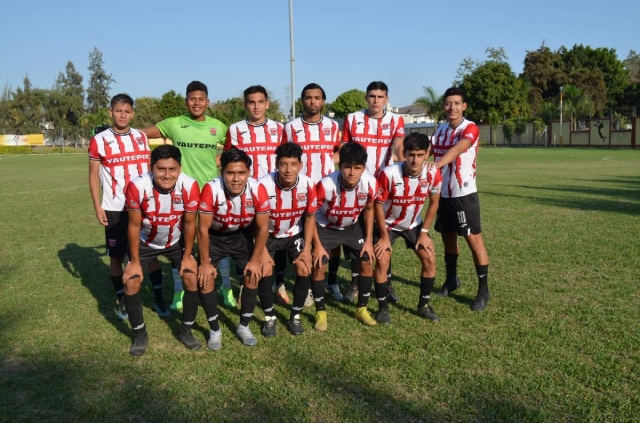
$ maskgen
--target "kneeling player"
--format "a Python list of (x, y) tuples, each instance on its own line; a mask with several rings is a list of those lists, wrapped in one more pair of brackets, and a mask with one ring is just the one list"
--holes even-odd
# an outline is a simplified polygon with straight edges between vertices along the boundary
[[(125, 285), (125, 302), (131, 324), (135, 337), (129, 353), (135, 356), (142, 355), (146, 349), (148, 341), (139, 291), (143, 276), (142, 270), (152, 260), (162, 255), (168, 258), (176, 268), (180, 269), (185, 287), (189, 290), (195, 290), (197, 283), (196, 277), (197, 265), (192, 256), (192, 252), (196, 229), (196, 214), (199, 197), (199, 187), (195, 180), (181, 172), (181, 154), (179, 149), (171, 145), (164, 145), (155, 149), (151, 154), (151, 172), (140, 176), (131, 182), (126, 188), (126, 204), (129, 219), (128, 235), (130, 263), (126, 266), (123, 278)], [(196, 348), (200, 346), (198, 341), (193, 337), (187, 316), (196, 314), (185, 305), (182, 325), (179, 332), (179, 339), (189, 348)], [(180, 241), (184, 235), (184, 251)]]
[[(303, 330), (299, 315), (303, 308), (310, 286), (311, 260), (311, 244), (316, 224), (315, 213), (317, 208), (316, 191), (313, 181), (301, 172), (303, 148), (293, 143), (285, 143), (276, 148), (276, 171), (262, 177), (259, 181), (259, 205), (268, 205), (269, 214), (267, 250), (272, 259), (278, 251), (286, 251), (289, 259), (296, 267), (296, 277), (294, 285), (294, 297), (288, 325), (290, 332), (294, 335), (302, 334)], [(276, 318), (273, 306), (273, 293), (271, 289), (272, 267), (267, 267), (259, 283), (258, 290), (266, 321), (261, 333), (266, 337), (274, 336), (276, 332)], [(244, 340), (243, 336), (239, 333), (240, 337)]]
[[(217, 303), (214, 288), (216, 273), (216, 267), (225, 257), (231, 257), (244, 273), (244, 288), (241, 295), (241, 313), (239, 332), (246, 331), (240, 327), (247, 328), (253, 313), (258, 285), (262, 269), (260, 258), (264, 250), (268, 234), (268, 216), (265, 212), (266, 207), (258, 201), (258, 181), (249, 177), (252, 160), (244, 151), (233, 148), (224, 152), (220, 157), (222, 176), (206, 183), (200, 195), (199, 216), (199, 231), (198, 246), (200, 262), (198, 277), (202, 302), (210, 327), (209, 350), (219, 350), (222, 346), (222, 334), (219, 324)], [(188, 301), (193, 301), (197, 304), (197, 292), (186, 291), (184, 298), (185, 309)], [(254, 249), (253, 236), (250, 227), (255, 218), (256, 224), (256, 248)], [(247, 345), (256, 343), (252, 341)]]
[[(373, 232), (374, 218), (373, 205), (378, 191), (376, 179), (366, 172), (367, 152), (359, 143), (347, 142), (339, 152), (340, 162), (340, 169), (323, 178), (317, 185), (318, 201), (317, 225), (314, 241), (314, 264), (312, 288), (317, 311), (315, 329), (324, 332), (328, 325), (324, 302), (326, 264), (329, 258), (328, 252), (342, 245), (347, 259), (362, 261), (358, 283), (358, 297), (356, 319), (369, 326), (375, 325), (376, 321), (370, 315), (366, 306), (370, 295), (373, 278)], [(362, 213), (361, 225), (358, 220)]]
[[(428, 170), (424, 164), (429, 155), (430, 145), (428, 135), (411, 133), (403, 141), (405, 161), (384, 168), (378, 176), (379, 189), (375, 207), (376, 222), (385, 222), (386, 230), (380, 233), (374, 248), (377, 259), (375, 272), (376, 292), (379, 303), (379, 312), (376, 319), (379, 323), (391, 323), (387, 298), (387, 275), (391, 254), (391, 248), (398, 237), (402, 237), (407, 247), (414, 250), (422, 264), (418, 313), (422, 316), (433, 321), (439, 320), (429, 302), (435, 279), (435, 256), (434, 247), (429, 235), (429, 228), (438, 209), (442, 180), (440, 171), (435, 169)], [(423, 223), (420, 215), (427, 197), (430, 199)]]

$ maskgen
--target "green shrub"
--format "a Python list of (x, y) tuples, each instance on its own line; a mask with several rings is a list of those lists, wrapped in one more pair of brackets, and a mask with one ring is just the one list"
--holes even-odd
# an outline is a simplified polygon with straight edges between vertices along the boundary
[(31, 154), (33, 149), (29, 146), (0, 146), (0, 154)]

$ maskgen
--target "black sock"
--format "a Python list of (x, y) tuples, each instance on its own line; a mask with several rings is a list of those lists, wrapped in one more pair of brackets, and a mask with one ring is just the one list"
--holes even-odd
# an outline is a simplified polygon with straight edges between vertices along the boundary
[(183, 314), (181, 328), (185, 330), (191, 330), (197, 315), (199, 303), (199, 298), (198, 291), (190, 291), (184, 290), (183, 303)]
[(162, 270), (157, 270), (149, 273), (149, 278), (154, 290), (154, 302), (164, 304), (162, 293), (162, 286), (163, 282), (162, 277)]
[(111, 276), (111, 278), (112, 284), (118, 300), (122, 299), (124, 295), (124, 285), (123, 283), (122, 276)]
[(478, 293), (485, 295), (485, 296), (489, 294), (488, 281), (488, 264), (486, 265), (476, 265), (476, 271), (478, 276), (479, 284)]
[(446, 281), (449, 282), (449, 281), (453, 282), (457, 277), (457, 266), (458, 254), (451, 254), (446, 252), (444, 257), (445, 261), (446, 273)]
[(355, 260), (351, 260), (351, 273), (352, 271), (351, 285), (353, 285), (357, 286), (359, 283), (359, 275), (361, 266), (360, 265), (360, 261), (357, 259), (353, 259)]
[[(311, 287), (311, 281), (309, 276), (296, 276), (294, 287), (293, 299), (293, 303), (290, 315), (290, 319), (301, 312), (304, 306), (305, 301), (308, 295), (308, 292)], [(321, 289), (324, 294), (324, 280)]]
[(358, 282), (358, 300), (357, 307), (364, 307), (367, 305), (370, 295), (374, 278), (372, 276), (364, 277), (359, 275)]
[(388, 294), (388, 289), (389, 285), (387, 281), (381, 283), (374, 283), (375, 289), (375, 293), (378, 300), (379, 309), (388, 309), (388, 302), (387, 298)]
[(311, 285), (312, 293), (314, 300), (316, 311), (321, 311), (326, 310), (324, 297), (325, 293), (325, 279), (320, 279), (322, 280), (317, 280), (311, 281)]
[(420, 282), (420, 295), (418, 307), (419, 308), (425, 307), (429, 302), (431, 293), (432, 293), (435, 281), (435, 277), (427, 278), (429, 277), (421, 277)]
[[(211, 330), (216, 331), (220, 329), (219, 324), (219, 313), (217, 303), (216, 290), (206, 294), (201, 293), (199, 294), (207, 320), (209, 324)], [(185, 297), (186, 299), (186, 292)]]
[(258, 293), (258, 288), (251, 289), (244, 286), (242, 290), (241, 297), (241, 310), (240, 325), (248, 326), (250, 322), (254, 312), (256, 305), (256, 301)]
[(143, 318), (143, 311), (141, 298), (138, 292), (137, 294), (131, 295), (124, 294), (124, 300), (126, 309), (129, 316), (129, 321), (134, 332), (135, 333), (144, 332), (146, 330)]
[(340, 264), (340, 257), (337, 257), (331, 256), (329, 260), (329, 263), (328, 268), (329, 268), (327, 281), (329, 286), (334, 285), (337, 283), (337, 275)]
[(272, 277), (273, 276), (265, 276), (259, 281), (258, 288), (258, 294), (265, 316), (275, 316), (275, 312), (273, 304)]
[(391, 285), (391, 278), (392, 274), (391, 265), (391, 259), (390, 257), (389, 265), (387, 273), (387, 281), (389, 284), (390, 287)]
[(275, 253), (274, 259), (275, 263), (275, 273), (276, 285), (280, 285), (284, 283), (285, 272), (287, 263), (287, 252), (284, 250), (280, 250)]

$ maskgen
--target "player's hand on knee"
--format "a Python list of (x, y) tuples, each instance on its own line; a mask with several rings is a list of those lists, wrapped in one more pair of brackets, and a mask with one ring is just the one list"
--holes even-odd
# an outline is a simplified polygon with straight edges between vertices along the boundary
[(312, 253), (312, 263), (313, 267), (318, 268), (322, 266), (327, 264), (330, 258), (329, 255), (324, 248), (320, 245), (316, 245)]
[(376, 259), (380, 259), (385, 252), (387, 252), (391, 253), (392, 251), (392, 247), (388, 238), (384, 239), (380, 238), (373, 247)]
[(137, 282), (142, 282), (144, 278), (142, 269), (139, 263), (135, 263), (130, 261), (125, 267), (122, 279), (124, 284), (127, 284), (130, 280), (138, 278), (140, 280)]
[(366, 241), (363, 246), (361, 250), (360, 255), (361, 261), (365, 261), (369, 264), (373, 264), (374, 259), (373, 259), (375, 254), (373, 246), (371, 242), (370, 241)]
[(213, 284), (217, 275), (217, 271), (215, 267), (211, 263), (207, 262), (208, 263), (201, 263), (197, 270), (198, 286), (202, 289), (208, 289), (209, 286)]
[(304, 251), (299, 254), (299, 256), (292, 262), (296, 265), (302, 267), (303, 274), (307, 275), (311, 274), (312, 260), (312, 254), (308, 251)]
[(189, 255), (188, 257), (183, 256), (180, 269), (179, 269), (181, 277), (182, 276), (184, 272), (190, 272), (195, 274), (198, 273), (198, 266), (196, 261), (193, 257)]
[(425, 250), (426, 254), (428, 255), (435, 254), (435, 248), (431, 239), (426, 233), (424, 233), (419, 236), (415, 248), (416, 251)]
[(245, 267), (243, 274), (244, 276), (249, 278), (250, 283), (254, 284), (258, 282), (262, 277), (262, 270), (263, 266), (261, 262), (250, 260)]

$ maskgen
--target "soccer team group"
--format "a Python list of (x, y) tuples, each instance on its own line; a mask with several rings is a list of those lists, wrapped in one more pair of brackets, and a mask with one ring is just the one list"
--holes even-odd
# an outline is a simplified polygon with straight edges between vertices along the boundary
[[(301, 92), (302, 115), (284, 125), (265, 117), (269, 106), (268, 92), (259, 84), (243, 91), (247, 119), (227, 126), (206, 114), (209, 103), (207, 86), (195, 80), (186, 87), (187, 114), (163, 120), (155, 126), (139, 130), (129, 127), (135, 112), (133, 99), (124, 93), (112, 97), (110, 111), (114, 126), (92, 136), (89, 148), (89, 184), (97, 219), (105, 228), (106, 247), (110, 260), (110, 275), (118, 300), (117, 316), (129, 320), (134, 334), (130, 353), (137, 357), (146, 351), (148, 340), (140, 291), (145, 269), (154, 289), (154, 309), (162, 318), (170, 315), (162, 298), (162, 273), (157, 258), (164, 255), (173, 264), (175, 293), (171, 308), (183, 309), (178, 338), (190, 350), (202, 346), (191, 330), (201, 303), (210, 328), (207, 348), (218, 351), (223, 345), (214, 280), (220, 270), (224, 302), (236, 306), (229, 278), (231, 257), (243, 282), (238, 300), (241, 313), (236, 335), (247, 347), (258, 343), (249, 326), (259, 297), (265, 318), (261, 331), (266, 338), (277, 335), (274, 296), (291, 307), (287, 327), (293, 336), (304, 333), (300, 315), (305, 304), (316, 306), (314, 329), (321, 332), (328, 329), (325, 295), (335, 301), (356, 302), (355, 319), (367, 326), (390, 323), (389, 303), (399, 301), (391, 284), (391, 257), (395, 241), (402, 237), (408, 249), (413, 250), (421, 265), (418, 314), (431, 322), (439, 319), (430, 303), (436, 275), (435, 250), (429, 231), (433, 220), (444, 244), (446, 279), (438, 293), (444, 297), (461, 285), (457, 277), (458, 237), (463, 236), (472, 252), (479, 283), (472, 311), (484, 310), (490, 297), (487, 280), (488, 258), (481, 234), (480, 210), (476, 186), (476, 162), (479, 134), (477, 125), (463, 117), (467, 105), (461, 90), (453, 87), (445, 91), (443, 105), (448, 121), (439, 126), (432, 137), (414, 132), (405, 136), (403, 117), (386, 110), (388, 86), (380, 81), (371, 82), (366, 91), (367, 109), (346, 116), (340, 137), (339, 124), (321, 113), (327, 96), (319, 84), (308, 84)], [(341, 252), (351, 262), (352, 282), (344, 296), (336, 281)], [(287, 263), (296, 266), (292, 303), (283, 284)], [(172, 143), (150, 150), (148, 138), (170, 137)], [(378, 311), (374, 319), (366, 307), (373, 290), (378, 302)], [(218, 156), (216, 146), (224, 140), (224, 152)]]

